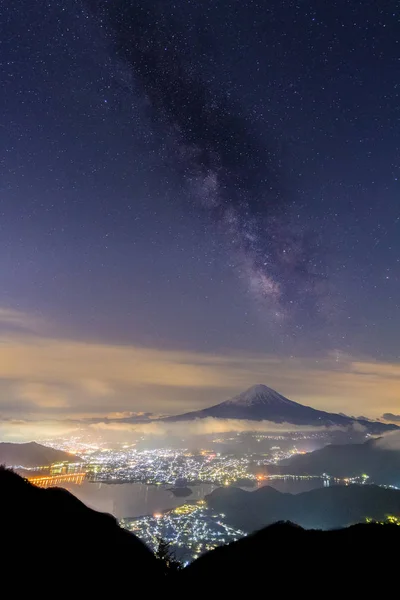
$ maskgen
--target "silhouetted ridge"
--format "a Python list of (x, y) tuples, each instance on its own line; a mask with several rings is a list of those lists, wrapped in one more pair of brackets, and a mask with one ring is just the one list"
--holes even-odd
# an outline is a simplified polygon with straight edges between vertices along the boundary
[[(181, 571), (174, 571), (167, 578), (163, 564), (133, 535), (119, 528), (113, 517), (91, 510), (65, 490), (36, 488), (13, 472), (0, 468), (0, 523), (2, 547), (3, 596), (15, 596), (113, 598), (172, 596), (179, 598), (189, 594), (216, 597), (221, 594), (225, 597), (264, 593), (264, 589), (281, 591), (283, 596), (304, 594), (321, 597), (330, 582), (332, 589), (345, 590), (347, 595), (386, 595), (395, 591), (398, 564), (397, 549), (400, 542), (400, 527), (393, 525), (359, 525), (336, 531), (308, 531), (288, 523), (277, 523), (239, 541), (209, 552)], [(261, 499), (286, 496), (274, 491), (261, 489), (255, 493)], [(246, 492), (235, 490), (232, 494), (237, 498), (249, 498)], [(248, 513), (253, 509), (248, 503)], [(226, 489), (219, 494), (226, 496)]]
[(0, 442), (0, 464), (14, 467), (18, 466), (27, 467), (47, 466), (57, 462), (80, 462), (80, 458), (69, 453), (33, 442), (25, 443), (14, 443)]
[[(43, 586), (43, 591), (50, 590), (74, 594), (83, 592), (93, 594), (102, 593), (106, 590), (122, 591), (126, 585), (122, 578), (128, 576), (141, 579), (151, 578), (156, 586), (159, 572), (159, 564), (153, 555), (139, 539), (119, 527), (115, 519), (110, 515), (93, 511), (66, 490), (57, 488), (39, 489), (10, 470), (0, 467), (0, 526), (2, 547), (6, 550), (2, 562), (3, 573), (17, 578), (24, 574), (24, 583), (27, 587), (34, 582)], [(18, 580), (18, 589), (23, 584)]]
[(348, 598), (360, 594), (379, 595), (390, 590), (394, 591), (397, 560), (396, 548), (400, 541), (400, 527), (393, 525), (362, 524), (339, 530), (328, 531), (306, 530), (291, 523), (277, 523), (229, 545), (217, 548), (194, 561), (182, 574), (182, 579), (194, 589), (212, 590), (213, 597), (220, 593), (227, 597), (237, 597), (244, 594), (248, 596), (273, 593), (284, 598), (292, 595), (321, 598), (331, 589), (333, 595), (344, 590)]
[(278, 521), (291, 521), (308, 528), (330, 529), (336, 527), (344, 527), (361, 522), (365, 522), (367, 517), (384, 521), (387, 514), (400, 515), (400, 491), (380, 487), (372, 485), (352, 485), (348, 486), (342, 485), (334, 485), (330, 487), (316, 489), (298, 494), (282, 493), (268, 486), (262, 487), (255, 491), (249, 492), (232, 488), (218, 488), (206, 497), (207, 503), (219, 513), (224, 513), (228, 521), (237, 528), (250, 532)]
[(364, 473), (368, 475), (370, 479), (376, 483), (400, 487), (400, 451), (385, 448), (379, 439), (372, 439), (362, 444), (330, 445), (318, 450), (302, 455), (296, 455), (281, 464), (280, 470), (286, 474), (299, 475), (319, 475), (326, 473), (332, 476), (342, 478), (359, 476)]

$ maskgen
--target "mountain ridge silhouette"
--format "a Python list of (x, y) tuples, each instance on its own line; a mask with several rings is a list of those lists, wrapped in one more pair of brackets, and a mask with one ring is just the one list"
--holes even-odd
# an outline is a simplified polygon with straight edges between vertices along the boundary
[(12, 471), (0, 467), (0, 529), (3, 549), (2, 572), (2, 594), (30, 597), (37, 594), (45, 598), (57, 595), (98, 597), (173, 594), (176, 599), (196, 592), (205, 595), (260, 593), (260, 586), (286, 593), (308, 592), (311, 597), (319, 596), (329, 583), (339, 593), (345, 584), (346, 593), (390, 593), (395, 585), (398, 562), (396, 549), (400, 541), (400, 527), (393, 525), (359, 525), (335, 531), (306, 530), (289, 523), (277, 523), (233, 543), (207, 553), (182, 570), (173, 570), (168, 577), (165, 567), (136, 536), (120, 528), (113, 516), (91, 510), (68, 492), (57, 488), (42, 489), (36, 487)]

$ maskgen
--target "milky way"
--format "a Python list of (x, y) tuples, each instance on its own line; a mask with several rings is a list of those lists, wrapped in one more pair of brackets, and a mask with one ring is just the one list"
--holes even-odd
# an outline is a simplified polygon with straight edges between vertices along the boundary
[(218, 0), (27, 0), (0, 2), (1, 77), (0, 112), (0, 410), (7, 435), (30, 438), (44, 433), (31, 427), (37, 420), (103, 416), (135, 412), (180, 413), (217, 403), (261, 381), (302, 403), (335, 412), (399, 418), (400, 245), (399, 56), (400, 15), (396, 1), (357, 0), (312, 1)]
[(305, 229), (300, 206), (296, 207), (285, 188), (283, 168), (272, 136), (268, 145), (258, 137), (256, 125), (232, 98), (229, 89), (220, 90), (202, 76), (200, 62), (196, 57), (196, 48), (189, 35), (171, 16), (141, 2), (129, 7), (125, 1), (96, 11), (102, 26), (106, 28), (113, 48), (131, 72), (149, 107), (154, 126), (160, 126), (173, 138), (176, 152), (174, 160), (188, 188), (190, 198), (195, 197), (201, 206), (212, 212), (227, 241), (235, 268), (253, 297), (268, 309), (268, 318), (280, 322), (290, 320), (300, 312), (313, 317), (321, 316), (328, 291), (319, 253), (319, 240)]

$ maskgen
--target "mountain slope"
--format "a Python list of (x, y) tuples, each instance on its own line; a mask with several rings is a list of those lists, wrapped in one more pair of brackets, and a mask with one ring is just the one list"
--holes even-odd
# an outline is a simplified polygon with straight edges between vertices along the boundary
[(20, 466), (29, 468), (41, 466), (48, 466), (56, 462), (80, 462), (80, 458), (71, 454), (39, 444), (35, 442), (23, 443), (6, 443), (0, 443), (0, 464), (7, 466), (16, 467)]
[(224, 513), (228, 522), (234, 526), (250, 532), (275, 522), (289, 520), (303, 527), (327, 529), (347, 526), (355, 523), (362, 522), (368, 517), (378, 520), (384, 520), (387, 514), (400, 515), (400, 491), (378, 487), (373, 485), (336, 485), (326, 488), (321, 488), (295, 495), (280, 492), (267, 486), (252, 492), (230, 488), (218, 488), (206, 497), (208, 505), (219, 513)]
[(291, 596), (305, 595), (316, 599), (331, 589), (333, 596), (344, 593), (350, 597), (390, 594), (394, 589), (394, 574), (397, 568), (397, 554), (393, 550), (400, 542), (400, 527), (393, 525), (364, 524), (333, 531), (312, 531), (287, 523), (277, 523), (240, 540), (207, 553), (189, 565), (182, 573), (182, 580), (193, 589), (211, 589), (214, 597), (233, 597), (242, 596), (257, 597), (261, 594)]
[(2, 545), (7, 549), (2, 560), (3, 588), (6, 584), (5, 578), (9, 577), (15, 596), (26, 595), (31, 598), (37, 586), (43, 598), (58, 595), (81, 597), (120, 597), (127, 586), (127, 580), (150, 581), (155, 585), (160, 574), (159, 563), (142, 542), (132, 534), (120, 528), (113, 516), (95, 511), (86, 506), (66, 490), (55, 488), (39, 489), (11, 471), (0, 467), (0, 524)]
[(32, 597), (39, 588), (41, 598), (52, 598), (56, 595), (101, 598), (146, 595), (184, 597), (196, 590), (217, 597), (234, 597), (251, 594), (256, 595), (265, 590), (270, 594), (272, 589), (285, 594), (298, 595), (301, 590), (314, 598), (326, 592), (327, 585), (340, 594), (369, 596), (394, 595), (399, 558), (395, 550), (400, 544), (400, 527), (393, 525), (359, 525), (335, 531), (311, 531), (286, 523), (278, 523), (240, 540), (207, 553), (181, 571), (172, 571), (168, 576), (164, 565), (134, 535), (118, 527), (113, 517), (89, 509), (67, 491), (55, 488), (43, 489), (36, 488), (11, 471), (0, 468), (0, 526), (3, 546), (6, 550), (2, 562), (3, 588), (16, 596)]
[(356, 423), (372, 433), (380, 433), (387, 430), (396, 429), (396, 426), (359, 419), (354, 419), (345, 415), (330, 413), (299, 404), (286, 398), (274, 390), (264, 385), (256, 385), (232, 399), (205, 409), (167, 418), (170, 421), (185, 421), (210, 417), (228, 419), (239, 419), (255, 421), (267, 420), (276, 423), (287, 423), (300, 426), (350, 427)]
[(372, 439), (362, 444), (330, 445), (310, 453), (294, 456), (288, 460), (282, 462), (279, 466), (281, 471), (293, 475), (319, 475), (326, 473), (332, 476), (341, 478), (359, 476), (363, 473), (367, 474), (373, 482), (381, 484), (400, 486), (400, 451), (386, 449), (380, 446), (379, 440)]

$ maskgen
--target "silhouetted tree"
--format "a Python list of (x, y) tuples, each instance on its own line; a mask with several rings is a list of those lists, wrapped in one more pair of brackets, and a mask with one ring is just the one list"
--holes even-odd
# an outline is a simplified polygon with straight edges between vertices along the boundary
[(171, 548), (171, 544), (162, 538), (159, 538), (158, 543), (158, 547), (155, 555), (157, 559), (163, 562), (164, 567), (164, 571), (166, 575), (177, 571), (181, 569), (182, 567), (181, 563), (177, 560), (174, 552)]

